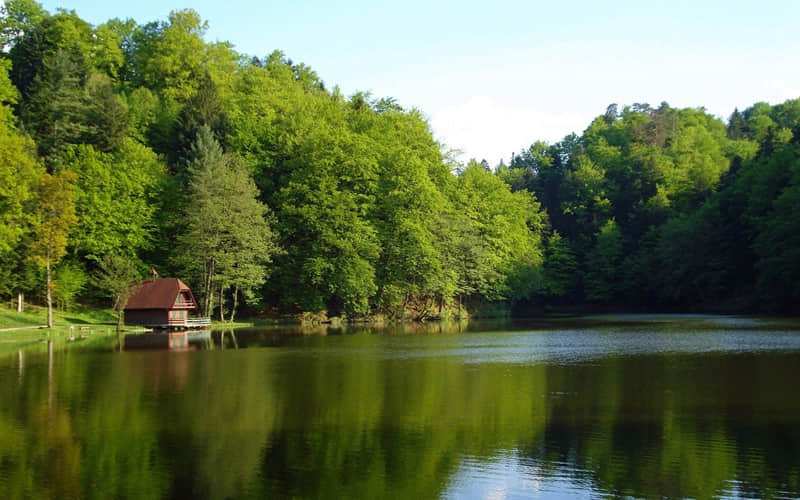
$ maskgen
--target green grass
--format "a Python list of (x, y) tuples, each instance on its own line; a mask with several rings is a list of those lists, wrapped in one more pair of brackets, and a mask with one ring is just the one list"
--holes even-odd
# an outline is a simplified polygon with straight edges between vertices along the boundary
[(18, 313), (14, 310), (4, 306), (0, 306), (0, 328), (6, 328), (21, 327), (41, 325), (45, 323), (44, 315), (39, 314), (39, 311), (33, 311), (29, 310), (23, 313)]
[(258, 322), (250, 321), (235, 321), (231, 323), (227, 321), (221, 322), (217, 320), (212, 320), (211, 327), (212, 330), (225, 330), (258, 326)]
[[(116, 317), (113, 311), (76, 306), (66, 310), (53, 310), (54, 329), (45, 328), (47, 311), (44, 307), (26, 304), (24, 313), (18, 313), (6, 304), (0, 304), (0, 358), (22, 350), (26, 352), (47, 351), (47, 340), (53, 341), (55, 349), (94, 347), (98, 345), (105, 345), (116, 341)], [(8, 328), (28, 328), (2, 331)]]
[[(80, 331), (81, 327), (89, 327), (89, 329), (100, 327), (106, 328), (115, 324), (116, 318), (112, 310), (104, 310), (78, 306), (63, 311), (54, 309), (53, 314), (54, 327), (52, 333), (62, 333), (71, 331), (69, 326), (73, 326), (75, 331)], [(15, 309), (3, 303), (0, 307), (0, 330), (10, 328), (27, 328), (46, 325), (47, 311), (44, 307), (26, 304), (24, 312), (18, 314)], [(19, 335), (26, 335), (35, 330), (16, 330), (12, 331), (0, 331), (0, 340)], [(47, 334), (47, 329), (42, 330)]]
[[(113, 310), (75, 306), (65, 311), (54, 309), (54, 329), (45, 328), (47, 311), (45, 307), (27, 304), (23, 313), (19, 313), (7, 303), (1, 303), (0, 308), (0, 355), (20, 349), (41, 349), (41, 345), (46, 346), (46, 340), (52, 340), (63, 347), (89, 344), (87, 338), (116, 336), (116, 316)], [(250, 327), (256, 325), (273, 324), (275, 320), (237, 321), (233, 323), (213, 321), (211, 326), (212, 330), (227, 330), (235, 328)], [(127, 328), (142, 328), (137, 326), (126, 325)], [(13, 328), (14, 330), (1, 331)]]

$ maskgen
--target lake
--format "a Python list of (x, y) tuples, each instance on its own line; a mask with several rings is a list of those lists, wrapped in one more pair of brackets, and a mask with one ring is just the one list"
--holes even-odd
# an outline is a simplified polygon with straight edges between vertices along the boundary
[(800, 494), (800, 324), (797, 320), (739, 317), (632, 315), (453, 325), (415, 325), (382, 329), (248, 329), (214, 335), (199, 350), (117, 352), (111, 338), (84, 341), (49, 351), (41, 346), (0, 355), (0, 495), (4, 498), (257, 498), (295, 497), (352, 498), (594, 498), (603, 496), (662, 497), (797, 498)]

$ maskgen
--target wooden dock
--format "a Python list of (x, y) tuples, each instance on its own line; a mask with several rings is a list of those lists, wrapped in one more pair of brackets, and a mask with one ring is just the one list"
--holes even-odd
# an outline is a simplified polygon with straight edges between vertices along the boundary
[(200, 328), (209, 327), (211, 324), (211, 319), (207, 317), (202, 318), (187, 318), (185, 321), (186, 325), (185, 326), (189, 328)]
[(166, 324), (148, 324), (149, 327), (160, 329), (196, 329), (209, 328), (211, 325), (211, 319), (207, 317), (203, 317), (201, 318), (178, 318), (174, 319), (170, 318)]

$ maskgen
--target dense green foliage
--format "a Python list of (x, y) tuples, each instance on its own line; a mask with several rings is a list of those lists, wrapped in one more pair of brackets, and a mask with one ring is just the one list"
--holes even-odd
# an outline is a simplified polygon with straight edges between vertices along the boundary
[(54, 273), (60, 303), (118, 295), (111, 284), (87, 277), (108, 274), (100, 263), (126, 257), (142, 271), (157, 268), (162, 276), (179, 275), (197, 292), (205, 313), (232, 317), (241, 298), (253, 309), (355, 316), (379, 312), (394, 317), (437, 315), (465, 300), (528, 299), (540, 284), (542, 211), (529, 192), (513, 193), (499, 178), (480, 168), (468, 168), (457, 177), (420, 111), (404, 109), (391, 98), (375, 99), (361, 92), (345, 98), (338, 89), (328, 90), (311, 68), (293, 62), (277, 51), (262, 59), (239, 55), (226, 43), (206, 43), (203, 38), (208, 25), (194, 10), (172, 11), (167, 20), (145, 24), (115, 19), (94, 27), (72, 12), (49, 13), (30, 0), (6, 1), (0, 31), (4, 48), (0, 84), (3, 169), (0, 214), (3, 223), (0, 247), (0, 273), (11, 278), (0, 290), (3, 297), (42, 289), (40, 271), (28, 265), (40, 227), (29, 215), (43, 200), (35, 193), (44, 176), (65, 174), (73, 181), (64, 189), (64, 199), (74, 201), (76, 222), (69, 227), (61, 267)]
[(655, 109), (640, 103), (618, 111), (615, 104), (591, 123), (581, 137), (569, 136), (553, 146), (538, 142), (512, 158), (509, 167), (501, 167), (497, 173), (515, 190), (530, 190), (542, 201), (551, 225), (544, 266), (545, 283), (537, 300), (553, 303), (590, 303), (630, 307), (723, 310), (766, 310), (791, 312), (800, 297), (800, 188), (800, 99), (773, 106), (761, 103), (731, 115), (727, 126), (701, 109), (674, 109), (664, 103)]
[(203, 41), (208, 26), (194, 10), (172, 11), (167, 20), (143, 24), (115, 19), (94, 27), (71, 11), (47, 12), (31, 0), (6, 1), (0, 20), (0, 235), (0, 297), (45, 290), (43, 272), (33, 264), (42, 238), (42, 188), (51, 178), (64, 179), (60, 195), (73, 202), (76, 220), (69, 223), (53, 287), (61, 304), (103, 296), (90, 277), (106, 255), (128, 256), (141, 271), (156, 267), (162, 276), (181, 276), (198, 292), (206, 313), (233, 314), (241, 298), (251, 310), (306, 311), (353, 317), (373, 313), (423, 318), (477, 302), (576, 304), (788, 310), (800, 297), (798, 234), (800, 100), (773, 106), (761, 103), (731, 116), (728, 125), (700, 109), (612, 105), (579, 136), (572, 134), (553, 146), (538, 141), (493, 172), (486, 163), (454, 164), (434, 138), (421, 111), (404, 109), (391, 98), (375, 99), (361, 92), (345, 98), (337, 88), (328, 89), (314, 71), (276, 51), (263, 59), (236, 53), (228, 43)]

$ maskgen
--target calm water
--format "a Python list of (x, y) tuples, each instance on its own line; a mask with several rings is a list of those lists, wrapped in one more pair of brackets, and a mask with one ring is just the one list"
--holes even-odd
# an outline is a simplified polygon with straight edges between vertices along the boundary
[(77, 343), (48, 352), (46, 347), (0, 352), (0, 498), (263, 498), (288, 497), (369, 498), (594, 498), (603, 496), (800, 498), (800, 324), (794, 321), (727, 317), (624, 316), (495, 325), (474, 324), (453, 332), (435, 325), (403, 331), (332, 330), (297, 336), (298, 331), (240, 330), (195, 351), (114, 352), (112, 339)]

